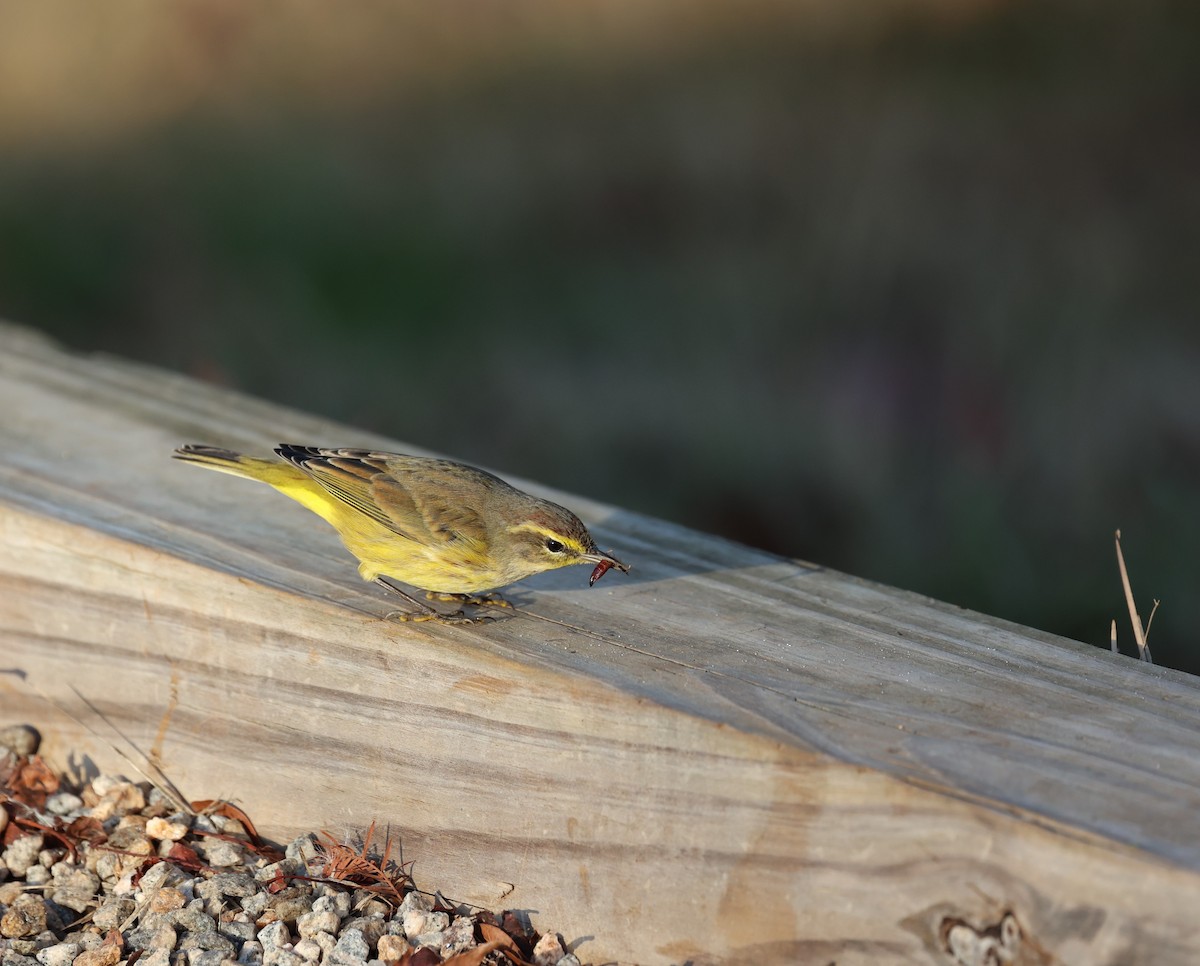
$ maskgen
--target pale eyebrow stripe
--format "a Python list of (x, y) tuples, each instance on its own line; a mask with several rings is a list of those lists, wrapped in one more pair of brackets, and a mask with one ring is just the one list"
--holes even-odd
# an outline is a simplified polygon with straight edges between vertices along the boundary
[(579, 552), (586, 552), (586, 548), (577, 541), (568, 536), (530, 522), (526, 522), (507, 528), (510, 533), (521, 531), (530, 531), (557, 540), (566, 546)]

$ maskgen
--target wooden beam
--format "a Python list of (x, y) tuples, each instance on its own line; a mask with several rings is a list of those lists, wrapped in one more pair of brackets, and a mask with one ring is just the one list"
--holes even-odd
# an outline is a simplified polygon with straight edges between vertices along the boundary
[(532, 911), (536, 924), (561, 931), (585, 960), (649, 963), (982, 963), (988, 945), (1008, 944), (1022, 963), (1189, 963), (1200, 953), (1200, 694), (1194, 678), (956, 608), (516, 481), (578, 510), (600, 540), (636, 567), (588, 589), (586, 568), (544, 575), (512, 588), (519, 614), (486, 626), (448, 627), (387, 621), (392, 602), (358, 578), (352, 561), (322, 521), (261, 485), (193, 470), (168, 458), (176, 444), (200, 441), (267, 453), (276, 441), (413, 450), (403, 444), (121, 360), (66, 354), (24, 329), (0, 327), (0, 724), (29, 720), (48, 731), (47, 752), (62, 761), (74, 750), (106, 770), (130, 771), (107, 744), (43, 701), (43, 692), (104, 732), (76, 690), (195, 797), (233, 796), (272, 837), (392, 822), (418, 875), (459, 900)]

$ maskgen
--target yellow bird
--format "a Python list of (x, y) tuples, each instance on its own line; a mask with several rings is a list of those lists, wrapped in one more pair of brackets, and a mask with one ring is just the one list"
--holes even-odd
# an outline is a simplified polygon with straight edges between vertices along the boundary
[(627, 573), (630, 567), (600, 550), (582, 522), (570, 510), (517, 489), (490, 473), (448, 460), (354, 449), (328, 449), (282, 444), (274, 450), (281, 460), (254, 457), (206, 445), (186, 445), (174, 451), (174, 457), (195, 465), (266, 483), (323, 518), (337, 531), (347, 549), (358, 559), (362, 579), (377, 582), (406, 600), (416, 610), (396, 615), (403, 620), (461, 623), (477, 620), (460, 610), (446, 615), (400, 590), (389, 578), (426, 591), (427, 599), (453, 601), (463, 605), (511, 606), (491, 590), (543, 571), (580, 563), (594, 564), (591, 585), (612, 567)]

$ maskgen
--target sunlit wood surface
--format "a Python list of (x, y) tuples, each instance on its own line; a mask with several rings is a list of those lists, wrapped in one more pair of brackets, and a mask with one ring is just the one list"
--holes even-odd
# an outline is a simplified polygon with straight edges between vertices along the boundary
[[(990, 947), (1020, 963), (1166, 964), (1195, 962), (1200, 942), (1200, 693), (1193, 678), (905, 593), (525, 484), (577, 509), (604, 545), (635, 566), (587, 588), (587, 567), (545, 575), (511, 589), (519, 614), (481, 627), (413, 626), (384, 619), (395, 604), (356, 576), (354, 564), (322, 521), (263, 486), (187, 467), (168, 458), (180, 442), (207, 442), (266, 453), (279, 441), (406, 450), (403, 444), (120, 360), (66, 355), (24, 329), (0, 327), (0, 724), (29, 720), (43, 729), (50, 758), (132, 773), (109, 743), (128, 747), (109, 727), (158, 760), (189, 797), (233, 797), (272, 838), (391, 823), (419, 882), (483, 906), (531, 910), (535, 926), (560, 931), (586, 963), (983, 963)], [(94, 734), (44, 700), (44, 694), (97, 729)]]

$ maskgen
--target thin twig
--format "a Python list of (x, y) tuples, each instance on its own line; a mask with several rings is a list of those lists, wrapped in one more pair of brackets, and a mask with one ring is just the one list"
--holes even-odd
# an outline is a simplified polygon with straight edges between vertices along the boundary
[[(1138, 649), (1140, 659), (1148, 663), (1153, 663), (1148, 648), (1146, 636), (1146, 630), (1143, 626), (1137, 611), (1120, 543), (1121, 533), (1118, 529), (1115, 534), (1115, 543), (1118, 565), (1136, 644)], [(1158, 602), (1154, 604), (1156, 611)]]
[(1154, 599), (1151, 613), (1146, 623), (1145, 630), (1145, 634), (1148, 641), (1148, 638), (1154, 616), (1161, 602), (1159, 599)]

